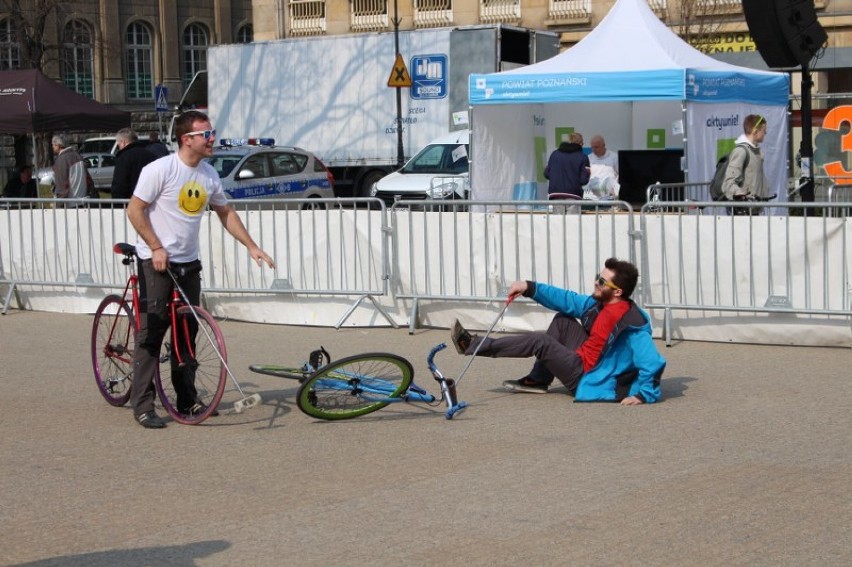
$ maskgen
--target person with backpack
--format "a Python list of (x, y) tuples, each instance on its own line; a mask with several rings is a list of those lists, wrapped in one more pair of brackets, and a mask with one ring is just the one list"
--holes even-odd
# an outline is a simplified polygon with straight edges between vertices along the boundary
[(765, 138), (767, 130), (766, 119), (761, 115), (751, 114), (746, 116), (743, 122), (744, 133), (736, 141), (736, 146), (729, 155), (722, 188), (725, 198), (730, 201), (764, 201), (769, 200), (769, 184), (763, 169), (763, 155), (759, 146)]

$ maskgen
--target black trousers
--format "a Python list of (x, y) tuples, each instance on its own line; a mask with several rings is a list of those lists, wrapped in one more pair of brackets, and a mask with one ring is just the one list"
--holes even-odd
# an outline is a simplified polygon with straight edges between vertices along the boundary
[[(137, 334), (133, 360), (134, 368), (130, 399), (135, 416), (154, 410), (155, 390), (154, 379), (160, 356), (163, 340), (170, 325), (170, 317), (168, 307), (173, 291), (173, 282), (167, 272), (158, 272), (153, 268), (152, 260), (138, 260), (140, 311), (140, 328)], [(171, 355), (171, 379), (176, 392), (178, 409), (190, 408), (198, 399), (194, 384), (195, 368), (190, 364), (179, 366), (177, 356)], [(196, 306), (200, 304), (201, 284), (201, 262), (197, 261), (185, 264), (172, 264), (172, 271), (191, 304)], [(198, 329), (196, 321), (192, 317), (189, 321), (189, 337), (194, 350), (195, 335)], [(181, 349), (182, 356), (187, 350), (186, 344), (172, 346)]]
[(494, 339), (489, 338), (484, 341), (478, 339), (473, 341), (464, 354), (471, 355), (481, 341), (478, 354), (493, 357), (525, 358), (535, 356), (536, 360), (527, 378), (539, 383), (549, 385), (556, 376), (568, 389), (570, 394), (574, 395), (584, 371), (582, 361), (576, 351), (588, 338), (588, 334), (577, 319), (561, 314), (556, 314), (546, 332), (536, 332)]

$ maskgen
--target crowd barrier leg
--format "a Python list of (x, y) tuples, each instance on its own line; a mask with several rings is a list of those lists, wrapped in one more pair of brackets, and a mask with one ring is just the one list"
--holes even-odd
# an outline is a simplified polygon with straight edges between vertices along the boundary
[(372, 295), (366, 294), (359, 297), (355, 303), (344, 313), (335, 326), (338, 330), (363, 301), (365, 299), (369, 299), (375, 308), (386, 320), (394, 328), (399, 328), (399, 326), (388, 314), (385, 310), (376, 300)]

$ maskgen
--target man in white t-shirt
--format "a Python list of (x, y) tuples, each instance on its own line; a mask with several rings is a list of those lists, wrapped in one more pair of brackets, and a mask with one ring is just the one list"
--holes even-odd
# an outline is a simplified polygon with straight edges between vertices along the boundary
[(617, 176), (618, 173), (618, 153), (607, 150), (604, 138), (601, 135), (597, 134), (590, 139), (590, 146), (592, 151), (589, 157), (590, 164), (593, 165), (597, 164), (612, 167)]
[[(189, 111), (177, 117), (174, 127), (179, 146), (177, 152), (153, 162), (143, 168), (127, 211), (129, 220), (138, 233), (137, 245), (140, 304), (140, 327), (136, 340), (131, 400), (136, 420), (145, 428), (162, 428), (167, 425), (154, 411), (155, 390), (153, 382), (162, 342), (169, 325), (169, 316), (166, 306), (171, 296), (173, 283), (166, 270), (169, 266), (191, 303), (199, 306), (201, 290), (199, 230), (208, 206), (216, 213), (226, 230), (247, 248), (251, 257), (261, 266), (264, 261), (271, 269), (275, 265), (270, 256), (256, 245), (234, 209), (229, 205), (217, 172), (203, 159), (212, 155), (216, 134), (207, 116), (203, 112)], [(194, 369), (172, 365), (172, 378), (177, 395), (177, 409), (188, 415), (195, 415), (207, 410), (198, 398), (194, 384)]]

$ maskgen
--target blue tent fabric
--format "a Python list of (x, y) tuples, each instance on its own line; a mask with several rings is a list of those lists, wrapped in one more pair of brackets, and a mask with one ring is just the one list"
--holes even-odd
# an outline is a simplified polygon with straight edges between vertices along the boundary
[(618, 0), (602, 22), (580, 42), (566, 51), (540, 63), (499, 73), (470, 75), (469, 99), (470, 105), (598, 101), (683, 100), (701, 102), (738, 102), (778, 105), (786, 104), (789, 91), (789, 79), (786, 74), (739, 67), (713, 59), (690, 46), (660, 21), (644, 0)]

